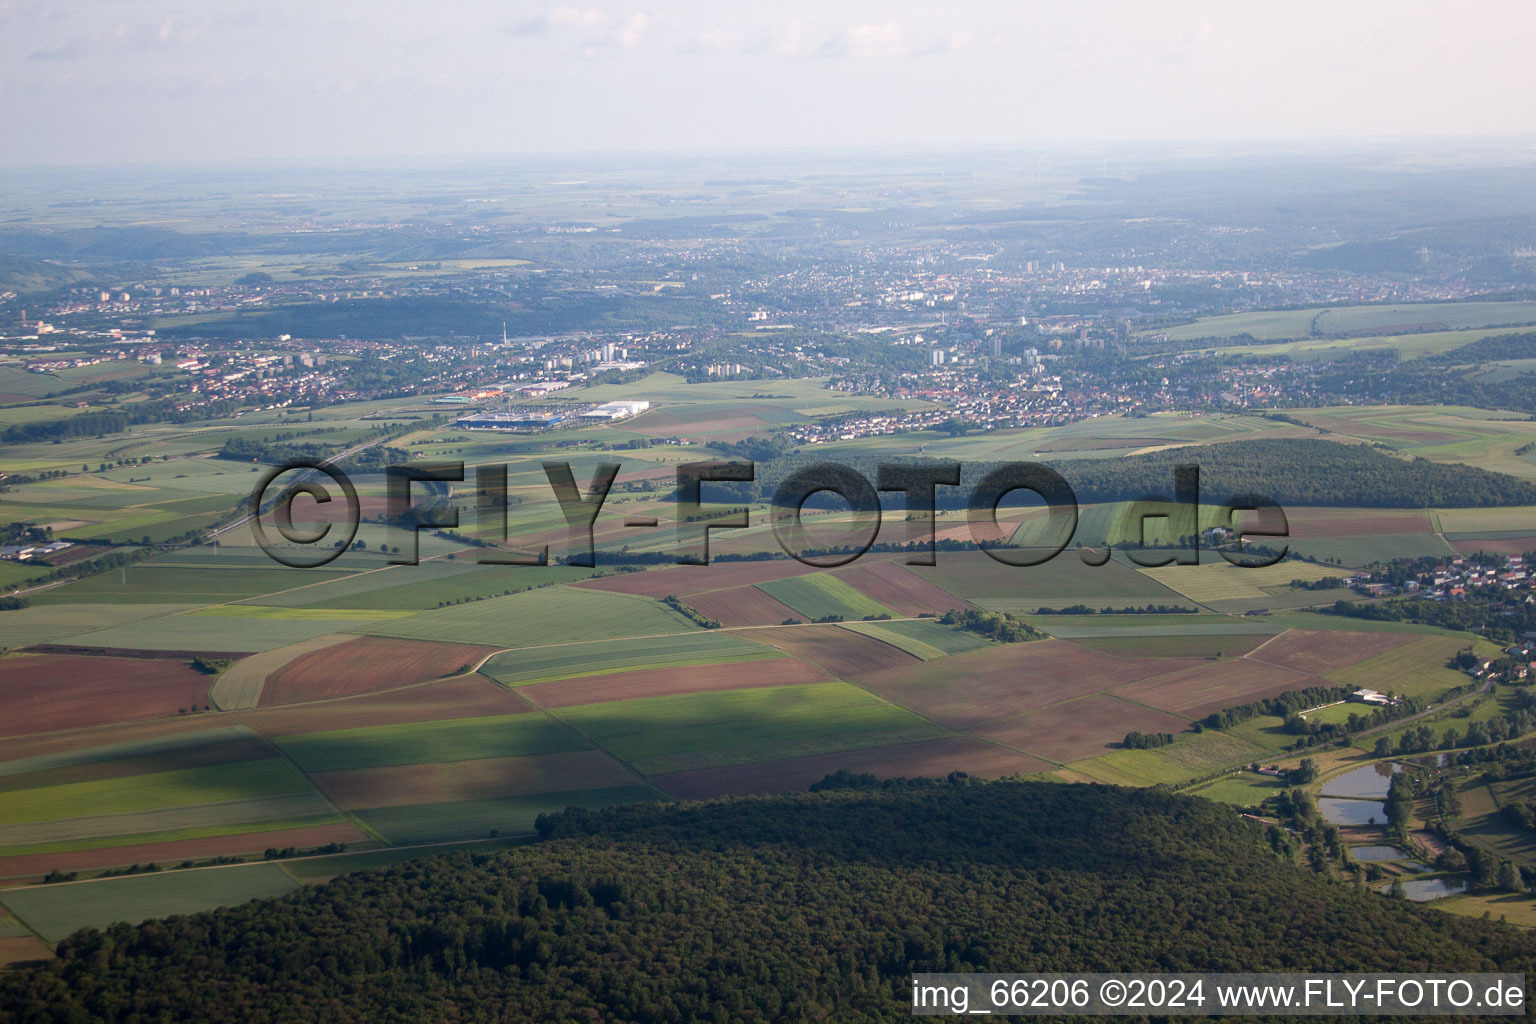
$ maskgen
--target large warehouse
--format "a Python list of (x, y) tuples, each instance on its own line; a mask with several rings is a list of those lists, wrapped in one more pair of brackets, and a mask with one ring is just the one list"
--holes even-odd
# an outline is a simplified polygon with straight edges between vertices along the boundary
[(581, 414), (581, 419), (592, 421), (609, 421), (621, 419), (636, 415), (650, 408), (650, 401), (613, 401), (595, 407)]

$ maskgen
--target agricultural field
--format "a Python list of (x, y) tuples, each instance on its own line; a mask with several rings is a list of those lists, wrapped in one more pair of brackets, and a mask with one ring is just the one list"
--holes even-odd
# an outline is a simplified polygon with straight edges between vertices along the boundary
[(654, 776), (653, 783), (680, 799), (702, 799), (725, 795), (801, 791), (837, 771), (866, 772), (882, 778), (900, 777), (925, 778), (943, 777), (957, 770), (983, 779), (1038, 775), (1054, 767), (1049, 763), (1003, 747), (959, 735), (940, 738), (715, 768), (692, 770)]
[[(1248, 610), (1244, 608), (1226, 608), (1228, 604), (1252, 601), (1267, 601), (1273, 598), (1272, 588), (1282, 587), (1296, 580), (1313, 581), (1329, 577), (1341, 577), (1348, 574), (1342, 569), (1289, 560), (1261, 568), (1244, 568), (1219, 559), (1197, 565), (1184, 566), (1176, 565), (1141, 570), (1143, 574), (1194, 602), (1214, 606), (1223, 606), (1218, 610)], [(1320, 592), (1316, 602), (1331, 600), (1326, 593)]]
[(193, 805), (257, 799), (310, 792), (310, 783), (290, 764), (278, 757), (259, 761), (243, 762), (152, 774), (5, 791), (0, 794), (0, 819), (8, 830), (16, 825), (100, 814), (105, 811), (122, 813)]
[[(1514, 302), (1423, 303), (1391, 305), (1348, 306), (1259, 312), (1207, 317), (1163, 331), (1172, 340), (1196, 340), (1206, 338), (1228, 338), (1246, 334), (1260, 341), (1278, 341), (1331, 333), (1354, 332), (1392, 327), (1425, 325), (1419, 329), (1441, 331), (1536, 323), (1536, 303)], [(1447, 347), (1465, 344), (1474, 337)], [(1487, 332), (1474, 331), (1477, 338)]]
[(259, 702), (264, 706), (326, 699), (400, 687), (472, 671), (496, 649), (469, 645), (400, 640), (380, 637), (356, 637), (302, 654), (266, 675)]
[(829, 675), (825, 670), (800, 660), (783, 657), (778, 659), (736, 663), (729, 662), (661, 669), (643, 669), (579, 677), (518, 687), (518, 694), (539, 708), (550, 709), (651, 697), (773, 686), (793, 685), (828, 681)]
[(146, 918), (192, 913), (251, 900), (283, 895), (299, 887), (299, 883), (277, 864), (254, 864), (106, 879), (0, 891), (0, 902), (47, 941), (55, 942), (83, 927), (104, 928), (116, 921), (135, 923)]
[(813, 573), (758, 584), (758, 588), (807, 619), (814, 620), (832, 617), (855, 619), (892, 614), (888, 608), (863, 594), (839, 578), (828, 573)]
[(75, 638), (97, 632), (109, 632), (122, 629), (128, 637), (134, 635), (130, 625), (189, 610), (196, 606), (189, 604), (44, 604), (0, 613), (0, 648), (12, 650), (29, 645), (48, 643), (73, 643)]
[(643, 597), (570, 587), (562, 587), (476, 601), (372, 625), (361, 632), (399, 638), (482, 645), (509, 649), (622, 638), (688, 633), (699, 627), (658, 601)]
[(194, 669), (189, 660), (95, 657), (48, 654), (34, 655), (20, 654), (0, 657), (0, 692), (5, 702), (5, 714), (0, 720), (0, 734), (11, 735), (77, 728), (176, 715), (193, 706), (207, 704), (210, 676)]
[(922, 577), (897, 560), (877, 561), (861, 559), (850, 566), (834, 571), (833, 575), (899, 616), (915, 616), (927, 613), (941, 614), (952, 608), (968, 608), (968, 604)]
[(887, 669), (910, 665), (919, 660), (900, 647), (836, 626), (818, 626), (804, 625), (751, 631), (753, 638), (778, 649), (789, 656), (815, 664), (839, 679), (855, 679)]
[(1433, 901), (1432, 905), (1435, 909), (1463, 916), (1479, 918), (1486, 916), (1522, 928), (1536, 928), (1536, 896), (1500, 892), (1458, 895)]
[(1081, 604), (1097, 608), (1152, 604), (1189, 605), (1180, 594), (1117, 557), (1100, 567), (1087, 566), (1069, 550), (1043, 564), (1032, 566), (1008, 566), (980, 552), (938, 552), (936, 567), (913, 566), (910, 571), (959, 598), (991, 610), (1029, 613), (1043, 606), (1058, 607)]
[(311, 777), (317, 786), (338, 808), (349, 810), (525, 796), (562, 790), (577, 779), (596, 789), (639, 784), (640, 780), (608, 756), (590, 749), (554, 753), (317, 772)]
[(990, 642), (974, 633), (943, 625), (931, 619), (915, 619), (874, 622), (860, 622), (844, 623), (843, 628), (892, 645), (922, 660), (927, 661), (992, 646)]
[(1063, 701), (975, 726), (967, 730), (970, 735), (1017, 749), (1036, 757), (1062, 764), (1099, 755), (1131, 730), (1150, 733), (1183, 731), (1188, 725), (1187, 719), (1104, 693), (1096, 693), (1073, 700)]
[(1130, 636), (1124, 635), (1077, 637), (1071, 638), (1074, 645), (1093, 652), (1121, 657), (1204, 658), (1218, 659), (1239, 657), (1249, 653), (1273, 635), (1268, 633), (1188, 633), (1190, 634)]
[(624, 701), (561, 709), (561, 718), (642, 773), (652, 775), (932, 738), (947, 731), (852, 685), (832, 683), (746, 689)]
[[(861, 677), (861, 685), (950, 728), (965, 729), (1049, 705), (1088, 696), (1137, 679), (1166, 673), (1186, 664), (1199, 664), (1175, 659), (1127, 659), (1089, 653), (1064, 641), (1051, 640), (998, 646), (932, 661), (915, 662)], [(1129, 728), (1105, 738), (1118, 740)]]
[(531, 834), (538, 815), (558, 812), (574, 806), (592, 809), (657, 799), (656, 791), (644, 786), (621, 786), (612, 788), (562, 791), (506, 798), (384, 807), (357, 812), (358, 819), (396, 845)]
[(1246, 772), (1242, 772), (1221, 779), (1211, 784), (1187, 791), (1192, 795), (1241, 807), (1259, 806), (1265, 800), (1285, 790), (1288, 786), (1283, 780)]
[[(1452, 637), (1424, 637), (1396, 647), (1386, 652), (1330, 672), (1327, 677), (1338, 684), (1393, 692), (1421, 699), (1432, 699), (1449, 689), (1467, 684), (1468, 678), (1462, 673), (1447, 666), (1450, 658), (1468, 643)], [(1495, 656), (1496, 647), (1478, 640), (1475, 648), (1486, 656)]]
[(519, 714), (478, 718), (455, 719), (430, 723), (407, 723), (280, 737), (275, 742), (304, 772), (326, 772), (375, 767), (533, 755), (581, 749), (585, 745), (581, 737), (562, 724), (539, 714)]
[(506, 652), (492, 657), (480, 671), (507, 686), (521, 686), (544, 682), (629, 671), (653, 670), (773, 659), (785, 657), (782, 651), (735, 632), (698, 631), (667, 636), (617, 641), (599, 641), (541, 647)]

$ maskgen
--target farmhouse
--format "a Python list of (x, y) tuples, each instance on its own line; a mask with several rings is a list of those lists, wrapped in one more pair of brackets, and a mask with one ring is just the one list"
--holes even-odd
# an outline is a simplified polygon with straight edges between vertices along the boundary
[(1370, 689), (1362, 688), (1349, 695), (1346, 699), (1349, 701), (1362, 703), (1375, 706), (1392, 706), (1400, 703), (1400, 699), (1390, 697), (1382, 692)]

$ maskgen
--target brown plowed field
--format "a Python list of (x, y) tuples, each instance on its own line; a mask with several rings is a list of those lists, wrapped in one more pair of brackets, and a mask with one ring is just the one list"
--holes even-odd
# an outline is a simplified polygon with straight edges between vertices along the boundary
[(853, 633), (835, 626), (794, 626), (753, 631), (751, 638), (778, 648), (793, 658), (805, 660), (823, 668), (836, 679), (849, 679), (903, 666), (924, 664), (911, 655), (889, 644)]
[(1431, 534), (1433, 530), (1428, 514), (1421, 511), (1401, 510), (1315, 508), (1289, 508), (1285, 510), (1290, 536), (1298, 538), (1328, 538), (1362, 536), (1381, 534)]
[(0, 776), (0, 791), (84, 782), (259, 760), (280, 756), (280, 752), (264, 739), (252, 737), (95, 762), (9, 776)]
[(0, 938), (0, 967), (37, 960), (44, 960), (53, 958), (53, 951), (39, 940), (31, 936)]
[(189, 659), (160, 660), (45, 654), (0, 658), (0, 704), (5, 710), (0, 719), (0, 734), (11, 736), (178, 715), (178, 709), (206, 703), (211, 677), (191, 669)]
[(257, 853), (269, 847), (312, 847), (336, 842), (355, 843), (368, 841), (368, 837), (348, 823), (338, 823), (269, 831), (256, 831), (231, 835), (46, 854), (26, 854), (0, 858), (0, 877), (13, 878), (43, 875), (51, 870), (76, 871), (154, 862), (162, 866), (178, 864), (184, 860)]
[(226, 720), (232, 718), (267, 736), (283, 736), (370, 726), (518, 713), (533, 710), (527, 701), (484, 676), (473, 676), (376, 694), (366, 694), (298, 706), (265, 708), (227, 713)]
[(968, 730), (972, 735), (1020, 749), (1040, 757), (1063, 763), (1101, 754), (1120, 742), (1129, 731), (1182, 733), (1189, 724), (1184, 719), (1104, 694), (1095, 694), (1078, 700), (1052, 705)]
[(901, 561), (889, 560), (880, 562), (865, 563), (861, 561), (835, 573), (837, 577), (902, 616), (914, 616), (927, 612), (941, 613), (952, 608), (971, 609), (970, 604), (908, 570)]
[(1114, 657), (1087, 651), (1065, 641), (1048, 640), (1001, 646), (903, 666), (895, 670), (869, 674), (860, 679), (862, 685), (929, 718), (955, 728), (963, 728), (1100, 691), (1201, 662), (1178, 659)]
[(682, 799), (701, 799), (723, 795), (803, 791), (811, 784), (840, 769), (886, 777), (942, 777), (955, 770), (989, 778), (1035, 773), (1055, 767), (1045, 761), (962, 736), (758, 763), (667, 774), (654, 777), (652, 783)]
[(1258, 700), (1314, 685), (1328, 685), (1319, 679), (1277, 666), (1244, 659), (1222, 662), (1206, 662), (1195, 667), (1114, 688), (1113, 693), (1131, 700), (1195, 719), (1221, 709)]
[(756, 625), (778, 625), (789, 619), (804, 621), (803, 616), (756, 587), (746, 586), (687, 595), (686, 602), (708, 617), (715, 619), (728, 627)]
[(205, 730), (232, 724), (229, 720), (215, 713), (191, 715), (104, 727), (6, 739), (0, 756), (5, 760), (18, 760), (44, 755)]
[(1415, 634), (1380, 632), (1371, 632), (1290, 630), (1246, 655), (1247, 659), (1281, 667), (1306, 674), (1319, 676), (1392, 650), (1418, 638)]
[(813, 665), (790, 658), (631, 671), (547, 682), (519, 688), (518, 692), (537, 707), (554, 708), (687, 693), (821, 682), (829, 680), (827, 672)]
[(310, 778), (339, 808), (357, 809), (499, 798), (574, 789), (642, 785), (644, 781), (610, 757), (596, 751), (588, 750), (519, 757), (495, 758), (314, 773)]
[(268, 675), (262, 689), (260, 707), (353, 695), (406, 686), (452, 674), (467, 666), (475, 666), (497, 649), (489, 647), (365, 636), (304, 654)]

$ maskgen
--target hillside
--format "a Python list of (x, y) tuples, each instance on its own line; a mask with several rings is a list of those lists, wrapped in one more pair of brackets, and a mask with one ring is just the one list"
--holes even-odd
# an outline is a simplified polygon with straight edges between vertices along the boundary
[(0, 980), (0, 1020), (233, 1021), (367, 1020), (864, 1021), (907, 1019), (903, 998), (911, 972), (926, 970), (1533, 970), (1536, 938), (1510, 928), (1438, 914), (1307, 875), (1274, 856), (1261, 831), (1219, 805), (1147, 791), (1021, 783), (967, 785), (962, 780), (701, 804), (636, 806), (542, 820), (543, 842), (506, 852), (449, 855), (342, 879), (277, 900), (69, 938), (53, 963)]

